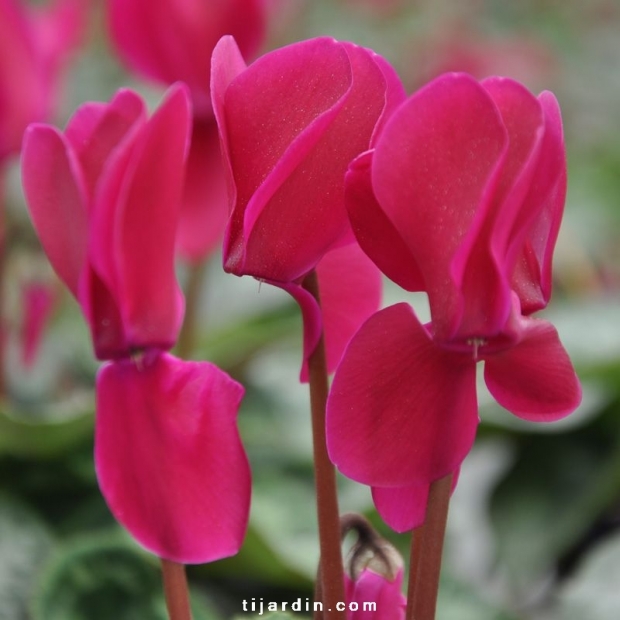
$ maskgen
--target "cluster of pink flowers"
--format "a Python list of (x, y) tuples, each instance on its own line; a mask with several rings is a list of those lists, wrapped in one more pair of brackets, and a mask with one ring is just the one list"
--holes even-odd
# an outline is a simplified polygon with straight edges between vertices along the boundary
[[(87, 103), (74, 114), (63, 132), (39, 123), (27, 129), (22, 154), (23, 181), (32, 219), (51, 264), (77, 300), (90, 327), (96, 358), (106, 361), (97, 378), (96, 467), (101, 490), (116, 518), (145, 546), (161, 557), (184, 563), (211, 561), (235, 553), (242, 543), (249, 512), (250, 473), (235, 421), (244, 388), (209, 362), (187, 362), (170, 355), (183, 321), (184, 301), (174, 274), (175, 255), (201, 261), (223, 233), (224, 270), (237, 275), (249, 275), (287, 290), (300, 305), (304, 321), (303, 381), (308, 378), (308, 361), (324, 332), (329, 372), (336, 371), (327, 407), (327, 445), (332, 462), (347, 476), (371, 487), (379, 514), (398, 532), (423, 523), (430, 484), (458, 470), (473, 444), (477, 426), (476, 367), (483, 360), (485, 382), (498, 403), (522, 419), (547, 422), (569, 414), (580, 403), (580, 384), (553, 325), (531, 315), (548, 305), (551, 289), (551, 260), (565, 201), (566, 166), (559, 106), (550, 92), (535, 96), (511, 79), (491, 78), (480, 82), (465, 74), (444, 74), (408, 98), (396, 73), (380, 55), (351, 43), (320, 37), (275, 50), (246, 65), (261, 43), (265, 18), (257, 0), (218, 3), (214, 14), (205, 2), (161, 3), (115, 0), (108, 2), (111, 37), (129, 66), (146, 77), (172, 86), (150, 119), (138, 94), (122, 89), (107, 103)], [(346, 588), (350, 600), (385, 597), (384, 618), (402, 617), (401, 572), (394, 580), (366, 571)], [(425, 291), (430, 303), (432, 322), (424, 325), (405, 302), (379, 311), (382, 273), (407, 291)], [(316, 271), (321, 305), (303, 284)], [(249, 19), (232, 19), (240, 11)]]

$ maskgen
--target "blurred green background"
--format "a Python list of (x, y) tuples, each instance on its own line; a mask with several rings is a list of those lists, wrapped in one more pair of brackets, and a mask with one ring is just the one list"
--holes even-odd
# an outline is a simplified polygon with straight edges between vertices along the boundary
[[(467, 459), (451, 505), (438, 617), (442, 620), (614, 620), (620, 616), (620, 186), (620, 5), (617, 0), (464, 0), (363, 1), (347, 0), (269, 0), (273, 13), (265, 51), (296, 40), (326, 34), (371, 47), (394, 63), (410, 92), (441, 71), (466, 70), (480, 77), (496, 74), (517, 78), (535, 92), (548, 88), (558, 96), (563, 112), (569, 163), (569, 196), (555, 261), (554, 299), (544, 314), (555, 324), (584, 384), (584, 402), (578, 411), (563, 422), (538, 427), (518, 420), (494, 404), (480, 385), (482, 423), (475, 448)], [(0, 620), (165, 619), (157, 560), (139, 548), (113, 521), (97, 489), (92, 459), (94, 363), (86, 329), (75, 302), (60, 291), (51, 322), (32, 367), (22, 361), (19, 338), (23, 315), (18, 292), (25, 282), (51, 282), (53, 277), (29, 225), (15, 163), (7, 189), (9, 256), (3, 302), (10, 329), (7, 356), (7, 398), (0, 402)], [(250, 530), (241, 553), (236, 558), (189, 569), (196, 619), (226, 619), (242, 613), (241, 600), (290, 601), (310, 596), (317, 558), (307, 387), (298, 383), (302, 323), (296, 306), (282, 291), (222, 273), (220, 256), (213, 256), (201, 274), (199, 333), (192, 356), (217, 362), (246, 386), (247, 395), (238, 420), (252, 466), (254, 483)], [(63, 123), (81, 101), (109, 99), (116, 88), (128, 84), (156, 102), (162, 91), (135, 80), (120, 67), (107, 40), (99, 2), (88, 41), (70, 75), (58, 123)], [(368, 489), (340, 477), (342, 511), (363, 511), (405, 555), (410, 536), (391, 533), (374, 513)], [(424, 298), (406, 296), (386, 282), (385, 305), (405, 298), (424, 314)], [(191, 274), (179, 264), (180, 277), (186, 283)]]

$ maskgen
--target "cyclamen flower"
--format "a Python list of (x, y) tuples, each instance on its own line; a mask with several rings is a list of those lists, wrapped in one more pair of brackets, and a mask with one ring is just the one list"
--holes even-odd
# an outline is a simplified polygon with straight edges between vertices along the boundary
[(147, 120), (143, 101), (133, 91), (120, 90), (109, 104), (87, 103), (76, 112), (63, 133), (47, 125), (33, 125), (27, 130), (23, 151), (23, 183), (33, 222), (54, 269), (76, 297), (90, 325), (96, 357), (113, 361), (101, 367), (97, 379), (97, 407), (95, 441), (95, 461), (99, 485), (113, 514), (139, 542), (159, 556), (181, 563), (200, 563), (228, 556), (239, 550), (247, 524), (250, 494), (250, 472), (235, 422), (244, 389), (215, 366), (206, 362), (185, 362), (164, 352), (175, 343), (183, 314), (183, 299), (174, 275), (174, 247), (190, 122), (189, 96), (184, 86), (173, 86), (157, 111)]
[(565, 157), (559, 107), (553, 95), (546, 91), (537, 98), (511, 79), (492, 78), (479, 82), (464, 74), (447, 74), (430, 83), (403, 103), (390, 118), (372, 150), (358, 157), (347, 174), (347, 206), (358, 242), (385, 274), (406, 289), (427, 291), (433, 322), (424, 326), (405, 302), (385, 309), (371, 317), (351, 341), (335, 376), (327, 408), (328, 447), (332, 460), (345, 475), (372, 486), (380, 513), (395, 529), (406, 530), (421, 523), (429, 484), (457, 470), (473, 444), (477, 426), (476, 363), (484, 361), (484, 381), (497, 402), (515, 415), (530, 421), (549, 422), (569, 414), (579, 405), (582, 389), (553, 325), (530, 315), (548, 304), (551, 288), (551, 261), (564, 204), (566, 185)]
[(56, 0), (40, 10), (26, 7), (24, 2), (13, 0), (0, 0), (0, 165), (7, 156), (20, 152), (23, 133), (29, 123), (44, 120), (50, 115), (56, 100), (59, 75), (70, 54), (82, 38), (89, 3), (78, 0)]
[[(363, 320), (379, 306), (380, 275), (353, 242), (344, 205), (344, 176), (349, 162), (370, 145), (373, 135), (395, 105), (404, 99), (404, 91), (394, 72), (381, 57), (360, 47), (326, 38), (313, 39), (288, 46), (264, 55), (247, 68), (232, 37), (224, 37), (213, 51), (212, 94), (228, 175), (231, 212), (223, 247), (225, 270), (238, 275), (249, 275), (284, 288), (298, 300), (304, 313), (306, 358), (315, 347), (321, 330), (321, 315), (315, 301), (300, 285), (308, 273), (317, 267), (320, 289), (335, 291), (340, 311), (325, 326), (329, 366), (333, 368), (340, 356), (344, 344)], [(346, 285), (349, 273), (359, 273), (359, 288)], [(346, 261), (352, 272), (337, 268)], [(341, 344), (335, 344), (336, 334), (344, 335)], [(331, 252), (341, 252), (341, 258), (329, 258)]]
[(25, 191), (34, 225), (52, 265), (79, 303), (89, 323), (97, 359), (128, 358), (134, 351), (152, 347), (169, 350), (175, 342), (183, 317), (183, 299), (174, 271), (175, 222), (178, 218), (189, 127), (189, 103), (185, 89), (176, 85), (153, 116), (147, 121), (145, 106), (139, 96), (128, 90), (120, 90), (109, 104), (88, 103), (79, 108), (63, 133), (48, 125), (32, 125), (27, 131), (24, 141), (22, 165)]

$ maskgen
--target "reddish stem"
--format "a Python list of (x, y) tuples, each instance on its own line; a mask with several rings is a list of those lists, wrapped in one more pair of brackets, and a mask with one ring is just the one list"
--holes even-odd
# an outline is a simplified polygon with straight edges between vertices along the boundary
[[(328, 620), (345, 620), (344, 612), (336, 609), (337, 603), (344, 602), (344, 582), (340, 535), (340, 527), (335, 470), (328, 456), (326, 444), (325, 413), (328, 391), (328, 377), (323, 334), (308, 360), (314, 459), (320, 553), (319, 583), (316, 591), (320, 594), (323, 604), (323, 619)], [(311, 271), (303, 281), (304, 288), (320, 303), (318, 280), (315, 272)]]
[(435, 617), (443, 548), (452, 483), (452, 474), (451, 474), (432, 483), (430, 488), (425, 521), (423, 525), (414, 530), (412, 539), (406, 620), (434, 620)]
[(161, 558), (162, 576), (166, 603), (170, 620), (192, 620), (191, 610), (185, 568), (183, 564), (180, 564)]

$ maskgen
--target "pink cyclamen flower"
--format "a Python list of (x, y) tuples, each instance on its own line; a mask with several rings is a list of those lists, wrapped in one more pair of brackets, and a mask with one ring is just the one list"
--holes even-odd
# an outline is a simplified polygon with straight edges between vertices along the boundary
[(184, 87), (175, 86), (151, 118), (147, 119), (144, 103), (138, 95), (128, 90), (120, 90), (109, 104), (89, 103), (82, 106), (70, 120), (64, 133), (48, 125), (31, 125), (25, 135), (22, 163), (24, 187), (34, 225), (52, 265), (79, 302), (90, 326), (97, 359), (123, 358), (135, 351), (151, 347), (169, 349), (175, 342), (183, 318), (183, 298), (174, 274), (174, 247), (190, 121), (188, 96)]
[(354, 579), (345, 574), (345, 588), (347, 603), (347, 620), (405, 620), (406, 599), (402, 592), (403, 571), (401, 567), (393, 579), (378, 573), (369, 568), (365, 568), (358, 577)]
[(32, 125), (26, 132), (22, 158), (22, 177), (32, 219), (54, 269), (76, 297), (90, 325), (97, 358), (114, 360), (100, 368), (97, 380), (95, 463), (100, 488), (113, 514), (145, 547), (162, 557), (182, 563), (200, 563), (231, 555), (239, 549), (247, 525), (250, 496), (250, 471), (235, 423), (243, 388), (215, 366), (204, 362), (185, 362), (166, 353), (176, 340), (183, 314), (183, 299), (174, 274), (174, 248), (190, 123), (189, 97), (185, 86), (173, 86), (159, 108), (147, 119), (144, 103), (134, 92), (121, 89), (109, 103), (86, 103), (72, 117), (64, 133), (46, 125)]
[(234, 36), (245, 57), (255, 54), (263, 39), (265, 26), (265, 11), (261, 0), (221, 0), (206, 2), (202, 0), (161, 0), (155, 3), (148, 0), (107, 0), (108, 20), (111, 37), (120, 55), (131, 69), (148, 78), (167, 85), (177, 81), (183, 81), (189, 86), (196, 116), (202, 117), (211, 115), (211, 100), (209, 88), (210, 60), (213, 49), (220, 38), (227, 34)]
[(0, 0), (0, 163), (8, 156), (20, 151), (23, 133), (29, 123), (44, 120), (50, 115), (56, 101), (59, 76), (70, 54), (80, 42), (83, 34), (89, 3), (81, 0), (56, 0), (42, 9), (36, 9), (16, 0)]
[[(368, 148), (378, 127), (396, 104), (404, 99), (404, 91), (393, 70), (382, 58), (364, 48), (326, 38), (313, 39), (288, 46), (264, 55), (247, 68), (232, 37), (224, 37), (214, 50), (212, 72), (212, 95), (228, 175), (231, 212), (224, 242), (224, 269), (237, 275), (250, 275), (284, 288), (296, 298), (304, 312), (306, 357), (314, 348), (321, 328), (321, 318), (315, 303), (300, 285), (306, 275), (317, 267), (320, 288), (341, 291), (339, 305), (349, 325), (348, 338), (369, 314), (368, 303), (360, 302), (366, 297), (377, 307), (380, 283), (379, 274), (373, 274), (374, 267), (353, 244), (344, 203), (344, 177), (349, 161)], [(346, 285), (347, 273), (321, 262), (331, 251), (343, 251), (352, 267), (364, 275), (357, 290)], [(342, 349), (332, 343), (341, 327), (325, 321), (325, 329), (331, 368), (339, 360)]]
[(580, 403), (581, 391), (575, 372), (552, 324), (529, 315), (547, 305), (551, 287), (551, 260), (563, 210), (566, 186), (566, 166), (559, 106), (550, 92), (535, 97), (512, 79), (492, 78), (479, 82), (465, 74), (445, 74), (411, 96), (390, 118), (372, 150), (362, 155), (352, 164), (347, 177), (347, 206), (358, 242), (385, 274), (406, 289), (427, 291), (433, 322), (422, 326), (409, 305), (403, 303), (384, 309), (370, 318), (352, 340), (335, 375), (327, 411), (328, 446), (331, 458), (343, 473), (372, 487), (379, 510), (391, 526), (404, 531), (422, 522), (429, 483), (456, 471), (472, 446), (477, 426), (476, 363), (483, 360), (486, 385), (499, 404), (525, 420), (548, 422), (569, 414)]

